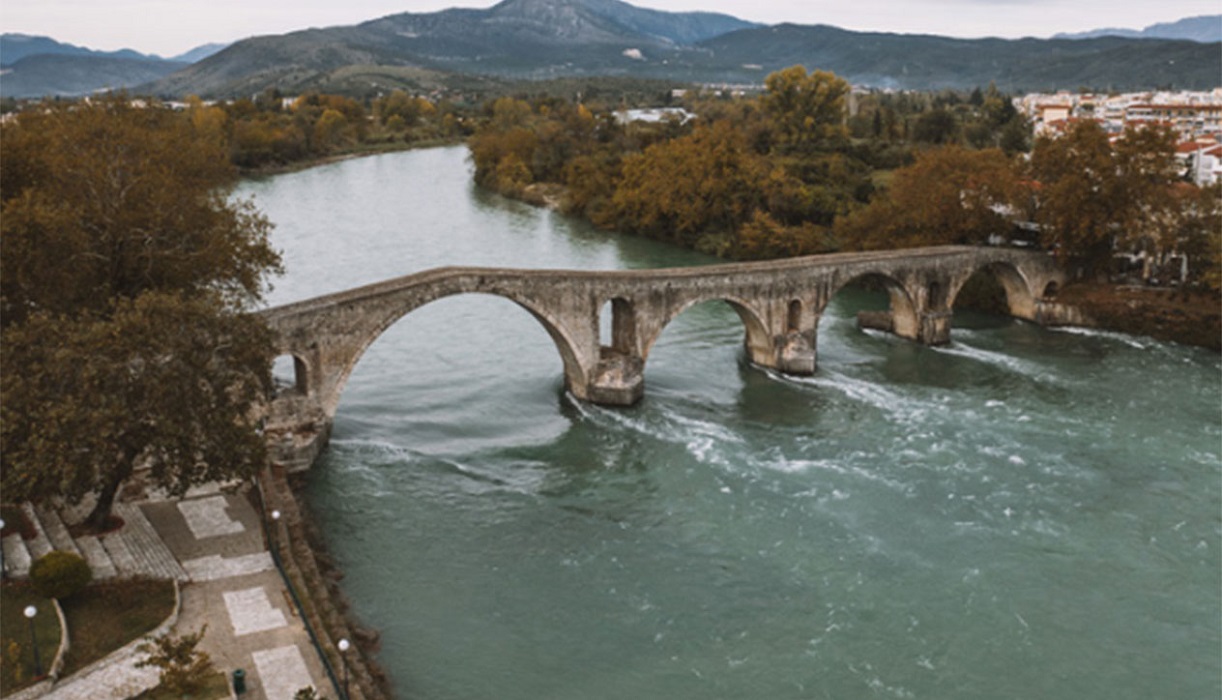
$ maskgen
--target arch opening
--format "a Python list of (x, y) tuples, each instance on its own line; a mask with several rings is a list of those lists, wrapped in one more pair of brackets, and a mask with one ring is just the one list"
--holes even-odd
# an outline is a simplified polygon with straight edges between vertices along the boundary
[(825, 338), (824, 327), (833, 329), (833, 335), (843, 335), (843, 331), (835, 332), (836, 327), (880, 330), (908, 338), (917, 338), (919, 331), (919, 320), (916, 315), (914, 304), (907, 291), (896, 279), (880, 273), (867, 273), (850, 279), (834, 289), (830, 295), (820, 315), (820, 338)]
[(275, 358), (272, 367), (273, 384), (277, 396), (286, 395), (307, 395), (309, 390), (309, 383), (308, 368), (304, 360), (294, 354), (284, 354)]
[(1057, 296), (1059, 292), (1059, 284), (1055, 281), (1050, 281), (1045, 287), (1042, 294), (1042, 298), (1045, 300), (1054, 300)]
[(799, 332), (801, 328), (801, 322), (803, 309), (803, 305), (800, 300), (794, 299), (788, 304), (787, 321), (787, 332), (792, 333)]
[(773, 349), (767, 330), (754, 310), (739, 299), (713, 298), (693, 301), (675, 310), (652, 338), (647, 339), (645, 349), (650, 359), (645, 368), (645, 377), (651, 391), (666, 391), (682, 387), (683, 393), (691, 393), (715, 402), (736, 400), (742, 387), (742, 374), (740, 370), (744, 353), (749, 362), (768, 366)]
[(606, 302), (601, 309), (599, 325), (600, 331), (600, 346), (621, 354), (633, 354), (637, 346), (635, 308), (631, 302), (621, 297), (616, 297)]
[(1026, 279), (1019, 270), (1009, 263), (993, 262), (978, 268), (955, 292), (949, 303), (956, 314), (985, 314), (995, 316), (1008, 316), (1031, 320), (1035, 315), (1035, 299)]
[[(385, 319), (350, 353), (328, 396), (321, 399), (325, 412), (334, 417), (353, 380), (376, 385), (382, 380), (364, 378), (370, 372), (399, 378), (374, 391), (392, 400), (390, 387), (399, 386), (401, 395), (414, 396), (419, 387), (401, 377), (428, 376), (480, 377), (498, 384), (511, 383), (532, 388), (547, 387), (541, 391), (554, 402), (557, 379), (553, 366), (558, 352), (563, 366), (562, 378), (568, 386), (581, 386), (586, 378), (574, 345), (563, 329), (543, 312), (532, 307), (529, 302), (493, 292), (468, 292), (455, 291), (438, 296)], [(553, 342), (542, 352), (536, 340), (539, 325)], [(404, 348), (391, 359), (383, 350), (371, 355), (371, 350), (381, 347)], [(527, 312), (527, 316), (503, 312), (506, 303)], [(444, 391), (442, 387), (430, 384), (433, 389)]]

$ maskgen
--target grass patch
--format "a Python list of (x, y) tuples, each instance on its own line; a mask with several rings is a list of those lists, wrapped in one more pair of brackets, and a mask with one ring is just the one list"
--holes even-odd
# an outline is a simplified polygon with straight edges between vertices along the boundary
[(0, 537), (6, 537), (12, 534), (20, 534), (24, 540), (33, 539), (36, 535), (36, 531), (26, 515), (23, 509), (15, 505), (0, 505), (0, 517), (4, 522), (4, 526), (0, 533)]
[(124, 581), (93, 584), (71, 598), (61, 602), (70, 632), (71, 645), (64, 669), (65, 676), (74, 672), (152, 631), (171, 614), (174, 604), (173, 582), (166, 580), (133, 579)]
[(0, 586), (0, 680), (0, 694), (8, 694), (32, 684), (37, 678), (29, 621), (22, 612), (29, 605), (35, 606), (37, 613), (34, 619), (34, 632), (42, 673), (46, 673), (54, 659), (60, 642), (60, 626), (52, 602), (37, 595), (29, 584), (13, 582)]
[[(192, 700), (222, 700), (230, 697), (228, 680), (225, 674), (221, 672), (217, 672), (209, 677), (203, 688), (191, 695)], [(172, 693), (160, 686), (147, 690), (131, 700), (180, 700), (179, 696)]]

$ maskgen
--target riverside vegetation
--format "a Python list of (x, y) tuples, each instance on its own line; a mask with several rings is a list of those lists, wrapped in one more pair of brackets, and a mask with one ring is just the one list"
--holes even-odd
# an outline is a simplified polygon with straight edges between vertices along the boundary
[[(1006, 242), (1041, 246), (1055, 253), (1083, 282), (1105, 280), (1116, 252), (1142, 252), (1156, 260), (1183, 254), (1191, 261), (1187, 278), (1181, 281), (1194, 310), (1172, 326), (1207, 325), (1206, 333), (1171, 333), (1171, 340), (1218, 336), (1217, 292), (1222, 284), (1222, 185), (1199, 188), (1183, 178), (1174, 156), (1174, 134), (1158, 127), (1133, 130), (1114, 142), (1093, 122), (1076, 123), (1062, 137), (1030, 139), (1030, 130), (1009, 99), (993, 87), (967, 95), (851, 94), (849, 84), (833, 74), (794, 67), (769, 75), (760, 96), (729, 99), (698, 93), (684, 100), (694, 119), (649, 123), (627, 122), (560, 100), (499, 99), (469, 142), (478, 183), (507, 195), (552, 204), (604, 227), (655, 238), (734, 260), (752, 260), (837, 251)], [(1094, 296), (1084, 295), (1089, 314)]]

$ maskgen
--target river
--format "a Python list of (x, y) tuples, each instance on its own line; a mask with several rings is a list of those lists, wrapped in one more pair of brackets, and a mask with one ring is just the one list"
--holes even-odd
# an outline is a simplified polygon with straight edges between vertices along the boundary
[[(645, 400), (633, 409), (595, 408), (564, 395), (558, 352), (539, 323), (509, 301), (480, 295), (443, 299), (406, 316), (369, 349), (344, 392), (330, 448), (309, 474), (307, 492), (358, 618), (383, 632), (380, 657), (400, 697), (412, 700), (907, 698), (956, 699), (1218, 698), (1222, 693), (1222, 363), (1216, 353), (1115, 333), (1044, 329), (1011, 320), (956, 312), (952, 345), (933, 349), (854, 327), (855, 311), (885, 303), (870, 293), (847, 290), (835, 297), (819, 328), (819, 370), (813, 378), (788, 378), (745, 363), (738, 317), (720, 301), (693, 307), (668, 327), (647, 361)], [(571, 219), (480, 191), (472, 184), (464, 147), (374, 156), (244, 183), (237, 196), (252, 197), (274, 223), (287, 270), (270, 295), (271, 304), (287, 302), (443, 265), (613, 269), (707, 264), (710, 258), (658, 243), (601, 232)]]

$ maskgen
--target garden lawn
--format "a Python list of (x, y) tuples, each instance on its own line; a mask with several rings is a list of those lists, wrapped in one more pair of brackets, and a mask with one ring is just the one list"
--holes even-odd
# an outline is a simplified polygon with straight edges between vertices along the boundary
[(61, 602), (68, 625), (71, 643), (63, 674), (67, 676), (133, 641), (149, 634), (173, 612), (174, 600), (173, 582), (166, 580), (129, 579), (123, 581), (92, 584), (77, 594)]
[(51, 600), (39, 597), (28, 583), (9, 582), (0, 587), (0, 668), (0, 695), (6, 695), (32, 684), (38, 675), (35, 663), (29, 620), (24, 617), (23, 610), (30, 605), (35, 606), (37, 613), (34, 618), (34, 632), (42, 675), (47, 672), (56, 655), (60, 641), (60, 625)]

